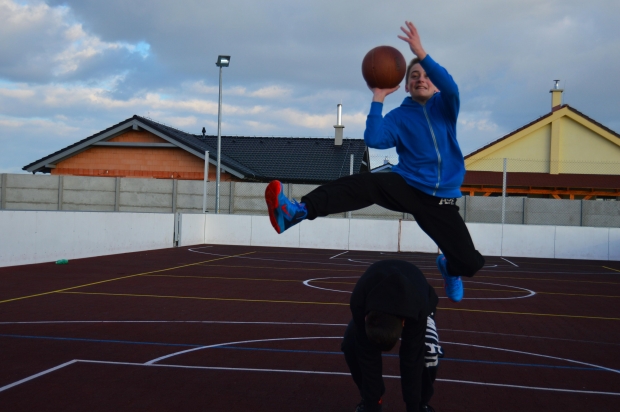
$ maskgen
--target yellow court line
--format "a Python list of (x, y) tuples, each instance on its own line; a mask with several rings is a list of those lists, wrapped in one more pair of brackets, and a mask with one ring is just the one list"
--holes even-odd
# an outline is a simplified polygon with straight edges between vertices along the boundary
[(242, 265), (244, 266), (226, 265), (212, 265), (200, 265), (206, 267), (222, 267), (233, 268), (256, 269), (264, 269), (283, 270), (306, 271), (316, 271), (339, 272), (349, 272), (364, 273), (359, 269), (341, 269), (319, 268), (314, 269), (312, 268), (286, 267), (270, 267), (250, 266)]
[(236, 280), (261, 281), (286, 282), (302, 283), (302, 281), (298, 280), (282, 279), (272, 279), (250, 278), (223, 277), (213, 276), (199, 276), (177, 275), (145, 275), (148, 277), (161, 277), (184, 278), (210, 279)]
[(603, 268), (611, 270), (616, 272), (620, 272), (620, 270), (615, 269), (604, 266), (602, 266)]
[(94, 285), (125, 279), (144, 275), (172, 270), (198, 265), (207, 262), (226, 259), (245, 255), (254, 253), (256, 252), (249, 252), (244, 254), (222, 257), (211, 260), (194, 263), (170, 268), (147, 272), (131, 275), (110, 279), (76, 286), (42, 293), (14, 298), (0, 301), (0, 304), (24, 299), (47, 295), (55, 293), (59, 293), (71, 290)]
[[(93, 295), (131, 297), (146, 297), (157, 298), (180, 299), (219, 301), (228, 301), (258, 303), (284, 303), (301, 304), (324, 305), (349, 306), (349, 303), (325, 302), (299, 301), (278, 300), (256, 299), (226, 298), (215, 298), (205, 297), (183, 296), (153, 295), (143, 294), (124, 294), (110, 293), (88, 292), (58, 292), (65, 294)], [(620, 318), (599, 317), (555, 314), (498, 311), (484, 310), (466, 309), (442, 307), (437, 309), (444, 310), (501, 314), (543, 316), (586, 319), (609, 320), (620, 320)]]
[(86, 292), (60, 292), (58, 293), (69, 294), (96, 295), (113, 296), (140, 297), (164, 298), (175, 299), (189, 299), (200, 300), (223, 301), (251, 302), (268, 303), (284, 303), (303, 304), (326, 305), (349, 306), (349, 303), (325, 302), (299, 301), (277, 300), (255, 299), (225, 298), (196, 297), (192, 296), (175, 296), (159, 295), (137, 294), (124, 294), (108, 293)]
[(518, 312), (494, 311), (486, 310), (464, 309), (456, 308), (438, 307), (438, 309), (445, 310), (473, 312), (491, 313), (502, 314), (525, 315), (538, 316), (561, 317), (570, 318), (590, 319), (607, 320), (613, 320), (620, 321), (620, 318), (603, 317), (585, 316), (571, 315), (538, 313)]

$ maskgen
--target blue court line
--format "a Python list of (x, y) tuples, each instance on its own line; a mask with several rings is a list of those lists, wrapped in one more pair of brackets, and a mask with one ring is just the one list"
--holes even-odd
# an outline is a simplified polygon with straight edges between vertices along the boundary
[[(113, 343), (139, 345), (150, 345), (180, 347), (201, 347), (207, 345), (201, 344), (181, 344), (157, 342), (132, 341), (77, 338), (42, 336), (22, 335), (0, 334), (1, 337), (28, 339), (42, 339), (64, 341), (72, 341), (96, 343)], [(546, 365), (542, 364), (530, 364), (506, 362), (489, 361), (448, 358), (442, 358), (441, 362), (449, 361), (501, 365), (510, 366), (537, 367), (557, 369), (585, 370), (600, 371), (605, 371), (597, 368)], [(301, 350), (261, 348), (224, 346), (209, 348), (213, 349), (241, 350), (248, 351), (264, 351), (284, 353), (295, 353), (336, 355), (342, 356), (342, 352)], [(394, 354), (383, 354), (384, 357), (393, 357), (397, 358), (400, 355)]]

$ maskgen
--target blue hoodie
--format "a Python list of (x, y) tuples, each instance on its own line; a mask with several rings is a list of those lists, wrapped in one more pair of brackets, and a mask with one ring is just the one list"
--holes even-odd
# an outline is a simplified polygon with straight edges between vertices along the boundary
[(402, 102), (401, 106), (391, 111), (384, 118), (382, 115), (383, 103), (373, 102), (367, 119), (364, 137), (366, 143), (370, 148), (383, 149), (395, 147), (399, 156), (399, 163), (392, 170), (402, 176), (408, 184), (430, 195), (443, 198), (454, 198), (461, 197), (460, 189), (465, 173), (464, 159), (456, 137), (456, 123), (460, 105), (458, 87), (447, 71), (427, 55), (420, 63), (433, 83), (441, 91), (436, 93), (423, 105), (415, 101), (409, 96)]

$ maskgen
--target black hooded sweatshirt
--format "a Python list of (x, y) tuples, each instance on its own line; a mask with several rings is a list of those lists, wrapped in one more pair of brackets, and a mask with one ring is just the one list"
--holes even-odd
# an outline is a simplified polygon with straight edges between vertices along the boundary
[(385, 391), (382, 375), (382, 359), (380, 349), (367, 339), (365, 328), (365, 317), (368, 312), (373, 310), (395, 315), (406, 319), (402, 333), (399, 353), (402, 391), (404, 400), (407, 405), (416, 407), (420, 404), (422, 371), (424, 366), (426, 321), (428, 315), (435, 312), (438, 302), (438, 298), (434, 290), (428, 283), (425, 277), (417, 267), (410, 263), (398, 260), (384, 260), (372, 264), (359, 279), (353, 291), (350, 302), (351, 311), (356, 328), (355, 351), (363, 375), (362, 396), (364, 400), (372, 403), (379, 401)]

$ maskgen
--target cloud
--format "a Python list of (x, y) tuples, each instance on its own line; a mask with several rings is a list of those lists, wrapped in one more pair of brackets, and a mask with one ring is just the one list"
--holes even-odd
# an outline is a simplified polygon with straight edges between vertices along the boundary
[(112, 56), (118, 58), (120, 53), (120, 57), (136, 54), (143, 58), (148, 57), (150, 45), (144, 42), (133, 44), (124, 41), (106, 42), (84, 30), (83, 25), (74, 20), (70, 8), (65, 6), (51, 7), (44, 3), (38, 2), (22, 4), (12, 0), (0, 0), (0, 77), (14, 81), (42, 82), (57, 79), (74, 79), (81, 68), (93, 60)]
[[(10, 156), (0, 154), (0, 166), (30, 163), (42, 146), (54, 150), (112, 125), (137, 113), (198, 134), (203, 125), (211, 133), (216, 133), (219, 84), (219, 70), (214, 64), (218, 54), (231, 54), (231, 65), (223, 70), (223, 133), (241, 135), (332, 136), (336, 117), (336, 104), (343, 103), (344, 136), (362, 138), (371, 96), (361, 76), (360, 63), (367, 50), (382, 44), (393, 45), (409, 59), (412, 52), (396, 37), (405, 18), (414, 19), (426, 50), (455, 77), (462, 97), (458, 133), (464, 154), (547, 113), (550, 109), (549, 91), (555, 79), (561, 79), (565, 102), (616, 131), (620, 131), (620, 82), (616, 73), (620, 64), (620, 2), (608, 0), (487, 0), (424, 2), (416, 0), (357, 0), (298, 2), (275, 0), (265, 4), (254, 0), (181, 0), (174, 2), (159, 0), (0, 0), (0, 135), (19, 149)], [(402, 89), (385, 99), (384, 113), (399, 105), (406, 93)], [(52, 131), (45, 134), (32, 123), (33, 119), (46, 120)], [(22, 130), (15, 135), (13, 124), (21, 124)]]

